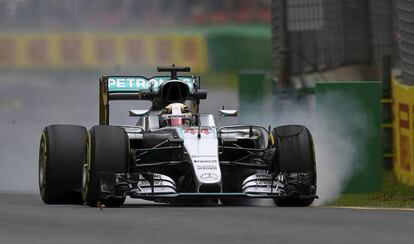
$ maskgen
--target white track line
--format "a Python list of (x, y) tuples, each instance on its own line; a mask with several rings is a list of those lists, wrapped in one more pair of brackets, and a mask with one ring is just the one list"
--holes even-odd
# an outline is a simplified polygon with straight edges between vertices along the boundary
[(381, 207), (368, 207), (350, 206), (325, 206), (320, 208), (330, 208), (347, 209), (364, 210), (373, 210), (390, 211), (410, 211), (414, 212), (414, 208), (395, 208), (389, 207), (391, 208)]

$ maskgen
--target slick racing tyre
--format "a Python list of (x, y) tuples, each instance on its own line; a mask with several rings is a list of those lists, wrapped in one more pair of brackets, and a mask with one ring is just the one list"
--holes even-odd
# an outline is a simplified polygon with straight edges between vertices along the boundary
[(316, 193), (316, 169), (314, 149), (314, 145), (310, 131), (306, 127), (299, 125), (288, 125), (275, 128), (272, 133), (273, 133), (275, 153), (274, 160), (274, 165), (276, 173), (281, 173), (285, 175), (285, 192), (288, 196), (285, 198), (274, 198), (274, 202), (279, 206), (309, 206), (314, 200), (314, 196)]
[(101, 172), (112, 173), (128, 173), (129, 151), (129, 142), (128, 135), (122, 127), (101, 125), (92, 127), (88, 133), (87, 148), (87, 160), (83, 170), (83, 181), (82, 193), (85, 203), (90, 206), (95, 207), (101, 203), (108, 207), (118, 207), (123, 205), (125, 198), (114, 198), (104, 199), (102, 195), (100, 179)]
[(85, 153), (85, 143), (87, 135), (86, 129), (82, 126), (70, 125), (51, 125), (44, 128), (40, 141), (39, 158), (39, 188), (42, 200), (48, 204), (84, 204), (81, 193), (82, 175), (82, 171)]

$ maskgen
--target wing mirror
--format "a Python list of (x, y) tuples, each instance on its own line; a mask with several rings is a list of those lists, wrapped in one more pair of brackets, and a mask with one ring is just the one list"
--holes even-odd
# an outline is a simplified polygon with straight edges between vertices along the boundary
[(228, 110), (220, 109), (219, 112), (219, 116), (222, 117), (237, 117), (238, 115), (238, 110)]
[(129, 116), (132, 117), (145, 117), (149, 115), (149, 110), (136, 110), (133, 109), (129, 110)]

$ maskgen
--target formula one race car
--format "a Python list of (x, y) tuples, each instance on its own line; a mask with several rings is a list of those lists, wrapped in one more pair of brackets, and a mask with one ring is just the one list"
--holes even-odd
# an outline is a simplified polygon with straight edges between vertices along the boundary
[[(225, 204), (241, 204), (245, 198), (271, 198), (279, 206), (309, 206), (316, 197), (316, 168), (312, 136), (308, 129), (300, 125), (289, 125), (268, 129), (254, 125), (237, 125), (217, 127), (213, 114), (199, 114), (200, 100), (206, 99), (207, 93), (200, 89), (200, 78), (192, 76), (177, 76), (177, 72), (190, 72), (190, 67), (173, 67), (158, 67), (158, 72), (169, 72), (171, 76), (159, 76), (148, 79), (140, 76), (105, 76), (100, 79), (99, 93), (99, 125), (92, 127), (88, 132), (84, 127), (75, 125), (51, 125), (44, 128), (40, 143), (39, 160), (39, 184), (41, 196), (44, 202), (50, 204), (68, 203), (115, 207), (123, 206), (126, 196), (159, 202), (176, 203), (221, 202)], [(150, 100), (153, 106), (148, 110), (130, 110), (129, 115), (137, 118), (137, 125), (109, 125), (109, 105), (111, 100)], [(238, 111), (221, 109), (218, 116), (236, 116)]]

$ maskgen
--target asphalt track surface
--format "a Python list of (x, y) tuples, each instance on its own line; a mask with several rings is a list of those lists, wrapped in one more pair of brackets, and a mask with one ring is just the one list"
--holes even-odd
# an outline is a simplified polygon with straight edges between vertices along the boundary
[(121, 208), (92, 208), (85, 206), (57, 205), (46, 205), (42, 203), (38, 195), (0, 194), (0, 243), (157, 243), (321, 243), (413, 243), (414, 212), (402, 211), (367, 210), (343, 209), (312, 207), (306, 208), (279, 208), (272, 206), (252, 206), (230, 207), (218, 205), (200, 206), (173, 206), (165, 204), (155, 204), (144, 201), (134, 201)]
[[(38, 193), (37, 170), (38, 145), (41, 130), (46, 124), (65, 123), (81, 124), (89, 128), (98, 122), (98, 104), (97, 75), (76, 76), (57, 74), (0, 74), (0, 243), (170, 243), (359, 243), (414, 243), (414, 212), (408, 211), (366, 210), (325, 208), (316, 207), (304, 208), (278, 208), (267, 202), (259, 206), (230, 207), (218, 205), (198, 206), (174, 206), (143, 201), (128, 201), (125, 207), (114, 209), (106, 208), (102, 209), (70, 205), (43, 205)], [(234, 91), (212, 89), (209, 95), (209, 101), (201, 108), (206, 112), (214, 112), (224, 104), (228, 108), (237, 108), (237, 97)], [(131, 104), (117, 104), (112, 107), (113, 123), (126, 124), (133, 122), (127, 117), (127, 108), (144, 108), (146, 104), (138, 106)]]

